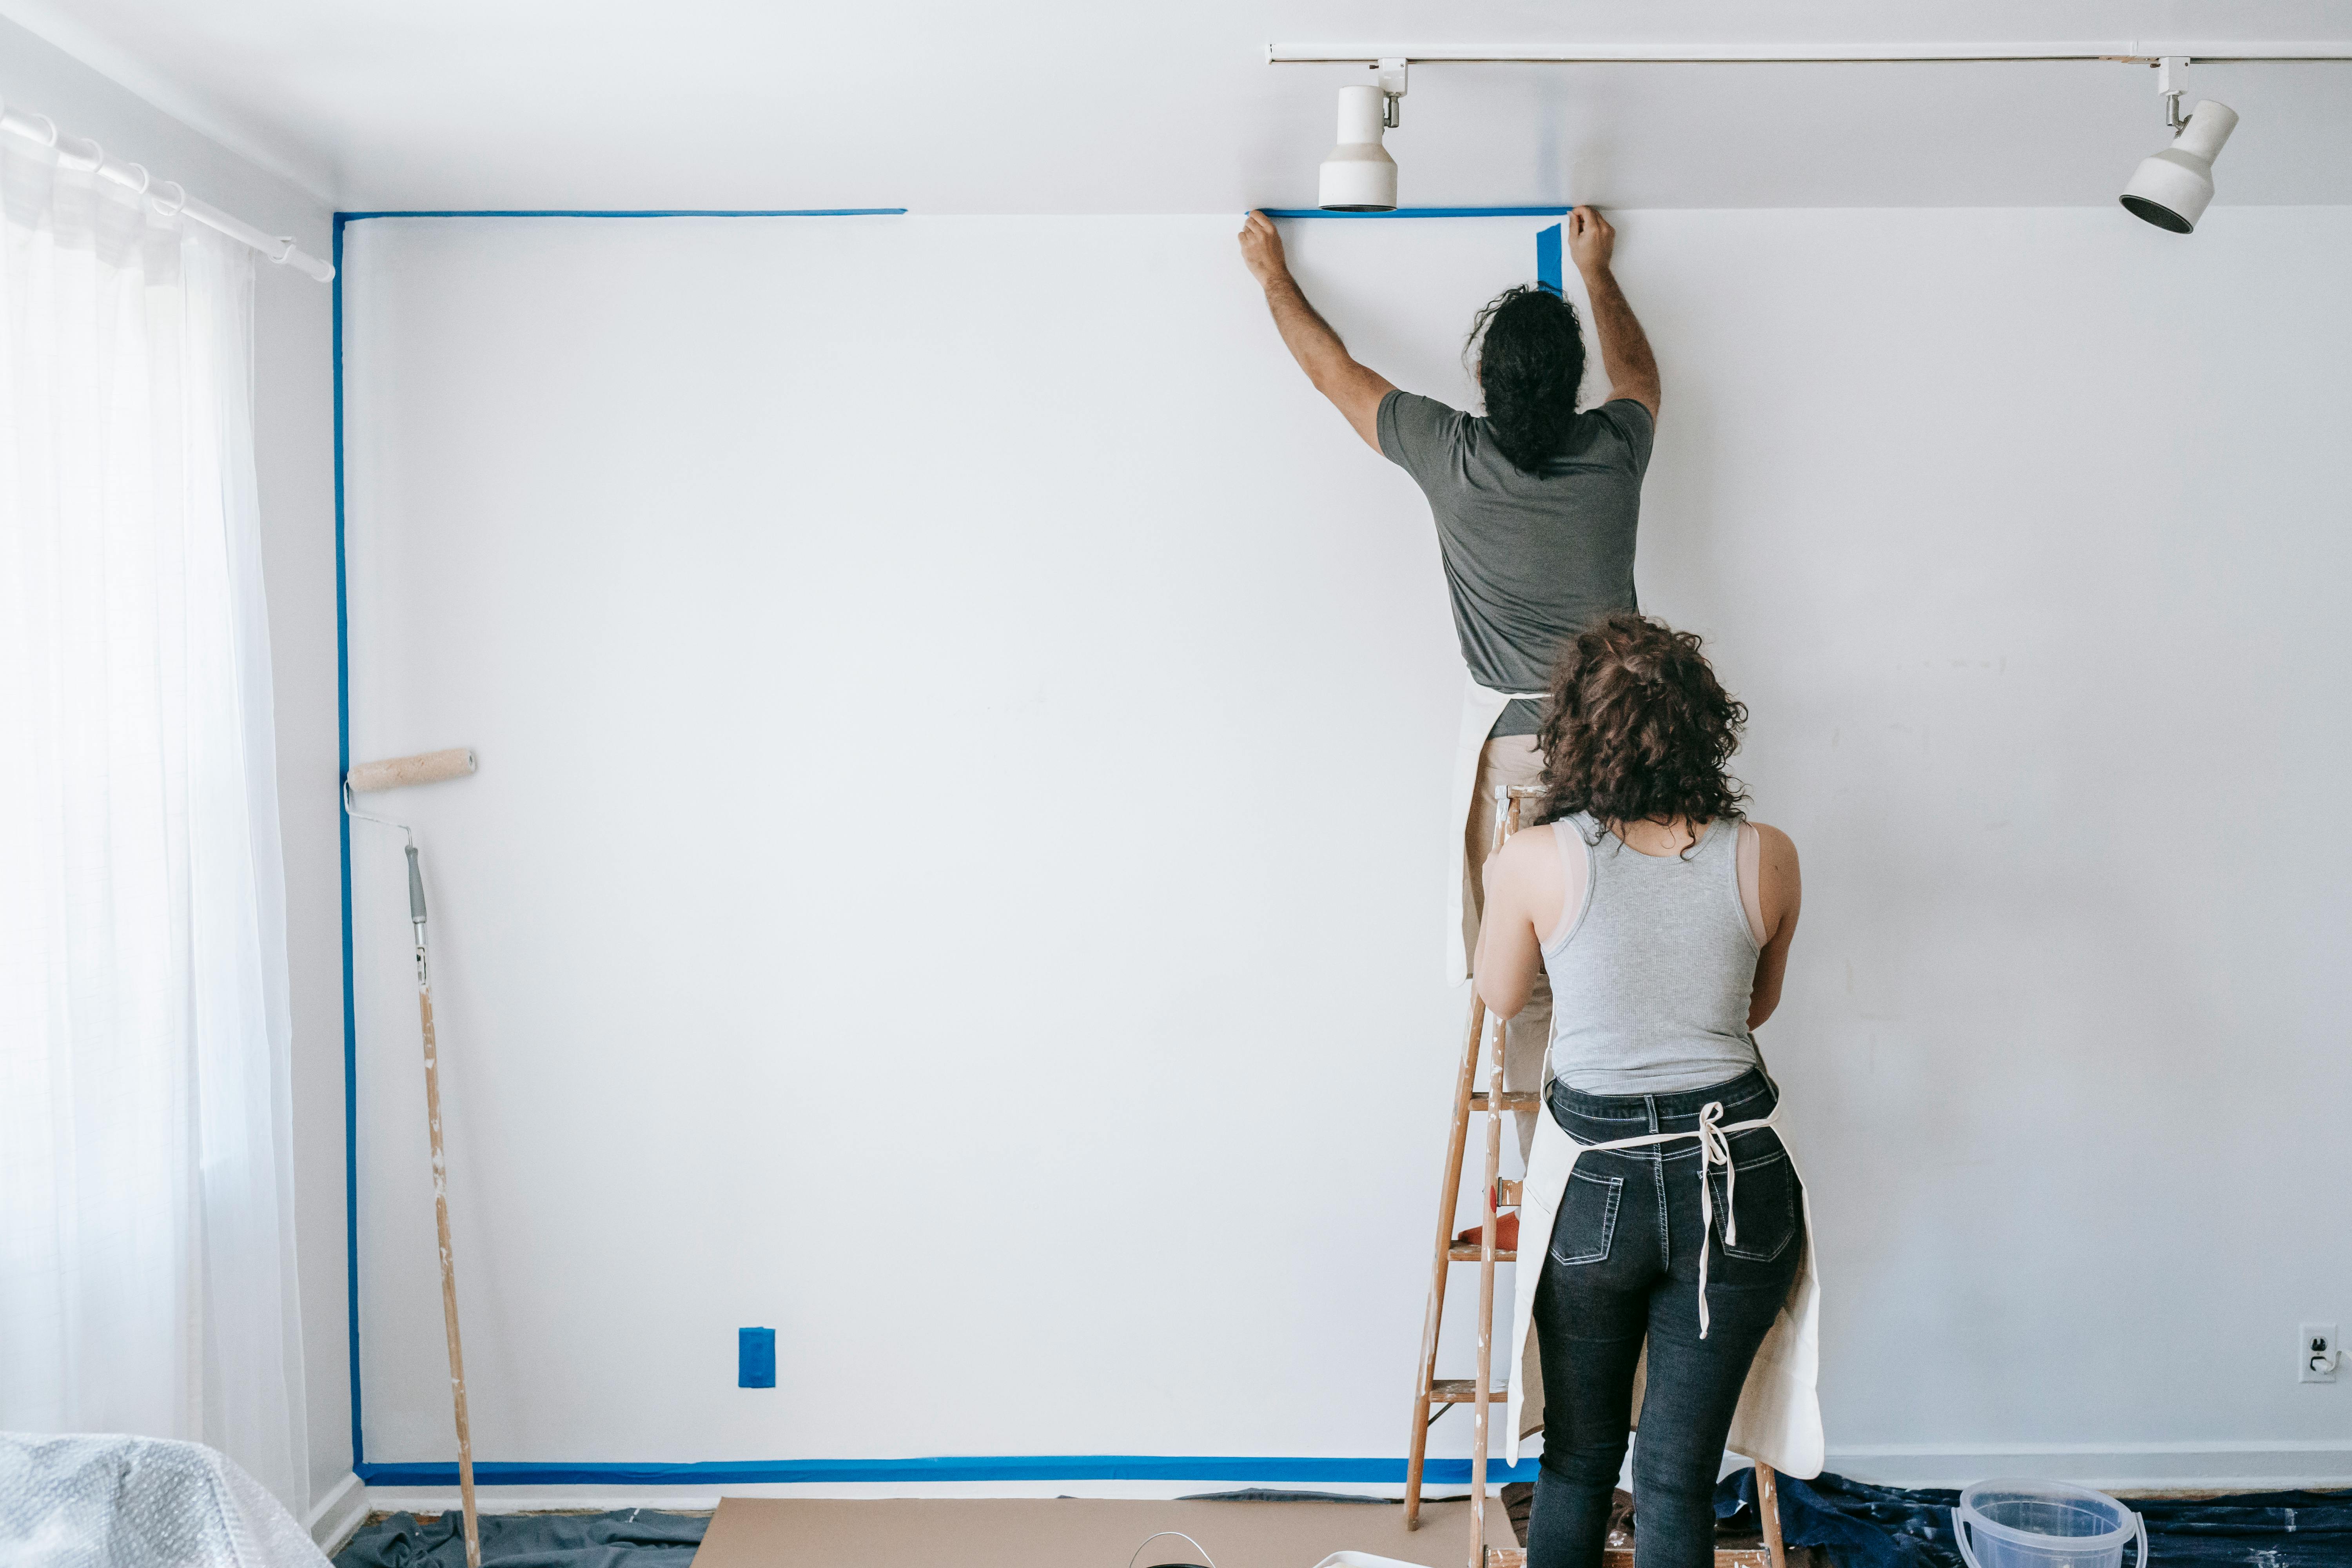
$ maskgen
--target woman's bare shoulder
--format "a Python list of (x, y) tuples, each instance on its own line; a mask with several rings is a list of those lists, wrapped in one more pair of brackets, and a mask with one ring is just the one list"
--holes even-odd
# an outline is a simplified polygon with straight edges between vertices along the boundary
[(1504, 864), (1533, 864), (1556, 856), (1559, 849), (1555, 835), (1570, 830), (1567, 824), (1556, 822), (1523, 827), (1507, 839), (1498, 856)]

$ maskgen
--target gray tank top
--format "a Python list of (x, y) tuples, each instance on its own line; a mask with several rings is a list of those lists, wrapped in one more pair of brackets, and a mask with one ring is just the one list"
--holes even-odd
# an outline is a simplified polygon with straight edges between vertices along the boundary
[(1747, 1026), (1759, 951), (1740, 896), (1738, 868), (1738, 821), (1720, 817), (1685, 858), (1643, 856), (1581, 814), (1552, 825), (1565, 870), (1581, 854), (1587, 868), (1583, 904), (1543, 956), (1553, 995), (1549, 1071), (1575, 1090), (1609, 1095), (1647, 1095), (1704, 1088), (1738, 1077), (1761, 1060)]

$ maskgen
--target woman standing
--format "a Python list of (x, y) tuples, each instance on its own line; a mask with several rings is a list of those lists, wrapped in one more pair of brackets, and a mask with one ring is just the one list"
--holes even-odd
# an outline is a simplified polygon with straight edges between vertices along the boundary
[[(1476, 984), (1490, 1009), (1507, 1017), (1524, 1005), (1540, 970), (1555, 996), (1546, 1101), (1523, 1196), (1517, 1323), (1537, 1332), (1546, 1409), (1545, 1445), (1528, 1543), (1530, 1568), (1598, 1568), (1646, 1351), (1633, 1479), (1637, 1568), (1701, 1568), (1713, 1559), (1713, 1489), (1727, 1442), (1801, 1477), (1820, 1469), (1809, 1227), (1802, 1185), (1771, 1121), (1779, 1100), (1750, 1032), (1776, 1008), (1800, 908), (1798, 857), (1786, 834), (1739, 816), (1744, 793), (1726, 771), (1747, 714), (1720, 686), (1694, 636), (1628, 612), (1599, 621), (1564, 649), (1540, 733), (1542, 809), (1487, 865)], [(1522, 1389), (1513, 1383), (1511, 1433), (1517, 1434)]]

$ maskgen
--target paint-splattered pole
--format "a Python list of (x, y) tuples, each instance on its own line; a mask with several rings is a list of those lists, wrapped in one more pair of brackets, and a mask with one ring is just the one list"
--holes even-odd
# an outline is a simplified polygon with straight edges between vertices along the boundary
[(459, 1458), (459, 1479), (467, 1568), (481, 1568), (470, 1437), (448, 1213), (446, 1161), (437, 1079), (437, 1052), (426, 941), (426, 910), (416, 847), (412, 842), (406, 848), (421, 1023), (433, 1182), (445, 1320)]

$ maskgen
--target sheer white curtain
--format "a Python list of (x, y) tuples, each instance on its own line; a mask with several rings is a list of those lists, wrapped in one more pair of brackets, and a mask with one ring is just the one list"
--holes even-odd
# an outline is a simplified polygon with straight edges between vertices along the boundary
[(252, 443), (252, 253), (207, 229), (159, 218), (129, 193), (0, 139), (0, 1429), (121, 1432), (198, 1440), (226, 1451), (301, 1517), (309, 1502), (290, 1186), (289, 1016), (269, 670)]

